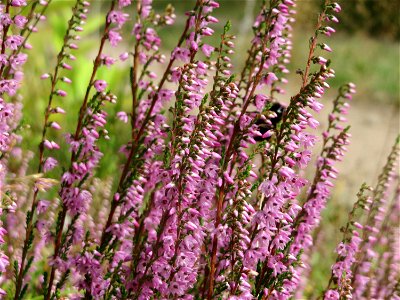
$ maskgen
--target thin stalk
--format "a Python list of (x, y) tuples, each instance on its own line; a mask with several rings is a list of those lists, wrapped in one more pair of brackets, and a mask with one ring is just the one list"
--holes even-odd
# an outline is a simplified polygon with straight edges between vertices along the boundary
[[(108, 19), (108, 12), (105, 19), (105, 26), (97, 55), (94, 61), (94, 64), (91, 76), (89, 81), (81, 108), (80, 107), (78, 122), (74, 136), (75, 140), (78, 140), (80, 134), (83, 126), (83, 121), (87, 107), (89, 96), (90, 91), (94, 81), (97, 71), (101, 64), (101, 57), (102, 53), (105, 43), (108, 38), (108, 32), (109, 32), (111, 23)], [(60, 226), (56, 234), (56, 238), (54, 244), (54, 251), (53, 260), (57, 260), (61, 246), (61, 239), (66, 217), (67, 212), (67, 208), (64, 204), (62, 210), (60, 214)], [(51, 269), (50, 277), (46, 295), (44, 300), (50, 300), (52, 288), (55, 276), (56, 267), (54, 264)], [(114, 8), (117, 0), (112, 0), (109, 11), (110, 13)], [(75, 153), (71, 153), (71, 165), (77, 158)]]

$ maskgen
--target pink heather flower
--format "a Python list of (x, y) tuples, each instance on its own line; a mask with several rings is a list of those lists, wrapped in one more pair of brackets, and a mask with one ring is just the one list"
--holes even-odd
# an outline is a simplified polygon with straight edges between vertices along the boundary
[(12, 21), (9, 14), (7, 13), (1, 13), (0, 16), (0, 23), (2, 26), (6, 26), (11, 24), (12, 22)]
[(71, 49), (74, 49), (75, 50), (79, 48), (78, 45), (77, 45), (73, 43), (72, 43), (67, 46)]
[(341, 6), (337, 3), (336, 2), (332, 4), (332, 7), (335, 12), (339, 13), (341, 10)]
[(57, 166), (58, 162), (57, 160), (52, 157), (48, 157), (45, 161), (43, 167), (43, 171), (46, 172), (50, 171), (51, 170), (56, 166)]
[(308, 102), (308, 106), (316, 112), (320, 112), (321, 110), (324, 106), (323, 104), (315, 100), (311, 97), (309, 97), (307, 98)]
[(6, 54), (2, 54), (2, 56), (0, 53), (0, 66), (3, 66), (8, 65), (9, 61), (8, 63), (8, 56)]
[(26, 6), (27, 4), (25, 0), (12, 0), (11, 3), (12, 6), (17, 7)]
[(188, 62), (190, 57), (190, 53), (189, 49), (178, 47), (176, 47), (173, 52), (172, 55), (174, 58), (180, 60), (184, 62)]
[(278, 80), (278, 78), (274, 73), (270, 72), (265, 77), (263, 80), (263, 84), (264, 83), (267, 85), (273, 85), (271, 84)]
[(73, 214), (79, 213), (83, 213), (87, 210), (87, 205), (91, 202), (92, 198), (92, 194), (89, 191), (85, 190), (81, 190), (78, 188), (64, 188), (62, 191), (62, 198), (64, 203)]
[(171, 15), (169, 15), (165, 16), (165, 23), (168, 25), (173, 25), (175, 21), (176, 16), (173, 14)]
[(54, 141), (50, 141), (46, 139), (45, 141), (44, 139), (44, 143), (43, 141), (45, 147), (51, 150), (52, 149), (60, 149), (60, 146), (56, 143)]
[(210, 15), (208, 15), (206, 19), (208, 22), (213, 23), (218, 23), (219, 21), (218, 19)]
[(118, 43), (122, 41), (122, 38), (120, 34), (115, 30), (110, 30), (108, 34), (108, 36), (111, 46), (115, 46), (114, 47), (118, 45)]
[(340, 298), (339, 293), (335, 290), (329, 290), (325, 293), (324, 298), (324, 300), (339, 300)]
[(262, 94), (257, 94), (255, 97), (255, 102), (256, 108), (260, 111), (264, 108), (265, 104), (268, 100), (268, 97)]
[(234, 180), (233, 179), (228, 173), (229, 172), (224, 172), (224, 174), (223, 174), (226, 181), (229, 185), (230, 185), (234, 184)]
[(14, 80), (18, 82), (21, 82), (23, 78), (24, 74), (24, 73), (20, 71), (16, 71), (14, 74)]
[(2, 252), (0, 252), (0, 272), (2, 272), (2, 273), (6, 271), (6, 269), (9, 264), (9, 260), (7, 256)]
[[(7, 233), (7, 230), (1, 227), (0, 228), (0, 244), (4, 244), (5, 242), (4, 237)], [(1, 210), (0, 212), (2, 212)]]
[(123, 52), (125, 53), (122, 53), (119, 57), (121, 61), (124, 61), (128, 59), (129, 57), (129, 53), (127, 52)]
[(44, 74), (40, 76), (42, 77), (40, 77), (42, 80), (50, 78), (50, 74), (46, 73)]
[(21, 15), (16, 15), (18, 16), (15, 16), (13, 20), (15, 25), (19, 28), (23, 28), (24, 26), (27, 22), (28, 21), (26, 17)]
[(38, 200), (37, 210), (39, 214), (46, 212), (49, 206), (50, 206), (50, 202), (46, 200), (40, 200), (39, 202)]
[(249, 126), (252, 120), (250, 116), (246, 115), (243, 115), (240, 120), (240, 127), (242, 130)]
[(329, 20), (335, 23), (339, 23), (339, 20), (336, 16), (332, 15), (330, 17), (329, 15)]
[(57, 113), (64, 114), (66, 113), (65, 110), (59, 107), (55, 107), (57, 108), (54, 108), (50, 111), (53, 113)]
[(51, 141), (52, 149), (56, 149), (56, 150), (60, 149), (60, 146), (56, 143), (53, 141)]
[(5, 45), (9, 48), (13, 50), (17, 50), (17, 48), (21, 45), (23, 41), (23, 37), (18, 35), (12, 35), (14, 36), (9, 36), (6, 40)]
[(181, 76), (181, 70), (178, 68), (176, 68), (171, 71), (171, 81), (176, 83), (177, 82), (178, 82)]
[(32, 26), (27, 27), (33, 32), (37, 32), (38, 31), (37, 27), (35, 27), (31, 25)]
[(128, 121), (128, 116), (126, 112), (122, 111), (121, 111), (117, 113), (117, 116), (122, 122), (127, 123)]
[(308, 124), (311, 128), (315, 129), (319, 126), (319, 122), (313, 118), (311, 117), (307, 119), (308, 123)]
[(337, 31), (333, 28), (329, 26), (327, 26), (323, 28), (323, 33), (327, 36), (331, 36), (331, 34), (336, 32)]
[(0, 93), (6, 93), (10, 95), (11, 96), (15, 94), (17, 89), (18, 84), (16, 80), (0, 80)]
[(97, 91), (98, 92), (102, 92), (106, 89), (107, 85), (107, 83), (103, 80), (97, 80), (94, 82), (94, 86)]
[(206, 36), (212, 36), (214, 32), (214, 30), (208, 27), (204, 27), (206, 28), (202, 28), (201, 33), (202, 34)]
[(152, 8), (151, 4), (152, 2), (152, 0), (143, 0), (142, 3), (141, 14), (141, 18), (144, 19), (148, 17)]
[(66, 77), (62, 77), (61, 81), (62, 79), (62, 81), (67, 83), (70, 84), (72, 83), (72, 80)]
[(116, 61), (115, 59), (109, 56), (103, 55), (101, 56), (102, 62), (106, 67), (109, 67), (113, 65)]
[(166, 89), (161, 89), (159, 93), (159, 97), (161, 101), (166, 102), (170, 100), (171, 100), (172, 96), (175, 94), (174, 91)]
[(143, 52), (139, 53), (139, 61), (141, 64), (145, 64), (148, 60), (148, 56), (144, 53)]
[(283, 255), (279, 255), (279, 254), (275, 256), (270, 256), (268, 260), (268, 267), (269, 267), (273, 270), (273, 274), (275, 278), (278, 274), (280, 274), (286, 270), (286, 266), (280, 261), (282, 259)]
[(131, 0), (119, 0), (118, 3), (119, 3), (119, 7), (122, 8), (130, 5), (131, 4)]
[(57, 90), (56, 93), (58, 95), (62, 97), (63, 97), (67, 96), (67, 92), (63, 90)]
[(213, 51), (214, 51), (214, 47), (211, 46), (207, 44), (203, 44), (201, 47), (202, 52), (203, 52), (206, 57), (210, 57)]
[(59, 130), (61, 129), (61, 126), (56, 122), (54, 121), (50, 123), (50, 127), (54, 129)]
[(115, 11), (115, 10), (110, 12), (107, 18), (108, 22), (114, 23), (117, 24), (118, 28), (121, 28), (123, 25), (128, 19), (129, 15), (124, 13), (120, 11)]
[(290, 180), (294, 175), (295, 177), (295, 173), (294, 170), (288, 167), (284, 166), (279, 169), (279, 174), (284, 177), (285, 177)]
[(157, 32), (152, 28), (147, 28), (145, 32), (144, 38), (143, 45), (147, 50), (153, 49), (154, 50), (158, 50), (158, 46), (160, 45), (161, 41), (161, 40), (157, 34)]
[(73, 69), (72, 68), (71, 66), (66, 63), (62, 63), (61, 67), (62, 65), (62, 68), (69, 70)]
[(141, 36), (142, 24), (136, 23), (133, 28), (132, 32), (132, 36), (133, 34), (137, 40), (140, 39)]
[(318, 58), (317, 56), (317, 62), (322, 65), (324, 65), (329, 61), (323, 57), (319, 56)]

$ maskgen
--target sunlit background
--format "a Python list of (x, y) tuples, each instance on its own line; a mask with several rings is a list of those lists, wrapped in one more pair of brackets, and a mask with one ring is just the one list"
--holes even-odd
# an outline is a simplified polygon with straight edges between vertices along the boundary
[[(341, 172), (332, 198), (324, 215), (324, 222), (319, 230), (317, 246), (318, 250), (312, 260), (314, 268), (308, 293), (319, 293), (330, 274), (329, 268), (334, 259), (334, 246), (341, 237), (339, 229), (346, 219), (349, 208), (355, 199), (355, 195), (360, 185), (364, 182), (373, 185), (380, 169), (399, 130), (399, 44), (400, 32), (398, 15), (400, 2), (392, 0), (359, 1), (341, 2), (343, 10), (339, 17), (342, 23), (337, 27), (337, 33), (325, 41), (335, 52), (325, 56), (332, 59), (332, 66), (336, 72), (336, 78), (328, 82), (333, 87), (323, 101), (328, 111), (331, 107), (331, 101), (338, 87), (342, 84), (350, 81), (356, 83), (358, 92), (353, 99), (350, 113), (348, 117), (352, 135), (352, 143), (348, 148), (348, 154), (339, 166)], [(23, 88), (24, 124), (30, 126), (23, 132), (25, 148), (37, 151), (43, 120), (43, 115), (49, 92), (49, 82), (39, 80), (40, 74), (53, 70), (56, 56), (60, 48), (73, 1), (53, 1), (48, 11), (48, 20), (39, 26), (40, 33), (32, 36), (31, 43), (35, 49), (26, 66), (25, 84), (30, 88)], [(82, 38), (79, 44), (80, 50), (76, 52), (77, 60), (71, 64), (75, 71), (67, 74), (73, 81), (73, 85), (65, 87), (69, 95), (65, 98), (56, 100), (58, 105), (66, 109), (68, 114), (58, 118), (65, 131), (73, 131), (77, 117), (79, 106), (91, 72), (93, 58), (97, 50), (99, 31), (104, 17), (102, 13), (110, 3), (106, 1), (93, 1)], [(118, 103), (109, 110), (111, 118), (109, 128), (111, 140), (100, 145), (105, 156), (96, 175), (104, 179), (118, 173), (118, 166), (122, 157), (118, 152), (119, 147), (129, 139), (128, 128), (115, 119), (115, 112), (129, 107), (129, 67), (119, 62), (113, 67), (100, 69), (98, 78), (107, 80), (112, 90), (119, 98)], [(223, 26), (228, 19), (232, 22), (232, 30), (237, 36), (234, 62), (237, 69), (241, 68), (244, 62), (245, 52), (251, 42), (251, 23), (262, 1), (252, 0), (223, 0), (215, 15), (221, 20), (220, 24), (214, 27), (216, 35), (207, 42), (216, 45)], [(294, 25), (292, 61), (289, 66), (291, 73), (288, 77), (290, 83), (285, 88), (287, 93), (279, 100), (288, 103), (291, 96), (299, 90), (300, 77), (294, 73), (298, 68), (304, 68), (307, 56), (309, 39), (322, 1), (297, 0), (298, 19)], [(175, 25), (161, 32), (163, 52), (167, 55), (176, 43), (185, 21), (184, 12), (192, 7), (194, 1), (180, 0), (154, 1), (156, 9), (161, 10), (170, 2), (176, 9), (177, 20)], [(117, 58), (118, 54), (128, 49), (134, 42), (127, 40), (117, 49), (107, 49), (106, 53)], [(326, 113), (318, 116), (322, 129), (326, 124)], [(68, 153), (59, 152), (60, 161), (66, 161)], [(53, 138), (65, 146), (62, 135)], [(126, 28), (127, 37), (132, 28)], [(37, 167), (32, 163), (32, 172)]]

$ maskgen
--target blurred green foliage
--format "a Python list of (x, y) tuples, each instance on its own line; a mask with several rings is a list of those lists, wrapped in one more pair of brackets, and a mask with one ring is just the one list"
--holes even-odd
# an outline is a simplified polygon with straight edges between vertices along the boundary
[(385, 38), (393, 40), (400, 40), (399, 11), (400, 13), (400, 2), (396, 0), (365, 0), (361, 1), (342, 1), (341, 4), (344, 12), (341, 15), (341, 23), (338, 28), (339, 30), (343, 29), (351, 33), (359, 32), (363, 32), (380, 39)]

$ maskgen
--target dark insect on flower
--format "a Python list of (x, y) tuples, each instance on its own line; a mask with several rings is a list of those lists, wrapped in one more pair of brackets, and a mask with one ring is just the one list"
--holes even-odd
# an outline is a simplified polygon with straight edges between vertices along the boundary
[[(270, 136), (263, 138), (264, 134), (268, 131), (272, 129), (275, 129), (277, 125), (281, 120), (283, 115), (286, 108), (281, 104), (277, 102), (275, 102), (267, 112), (267, 116), (261, 117), (257, 120), (255, 124), (258, 125), (259, 132), (263, 135), (261, 136), (257, 136), (253, 138), (257, 141), (261, 141), (268, 140)], [(273, 116), (270, 112), (274, 112)]]

